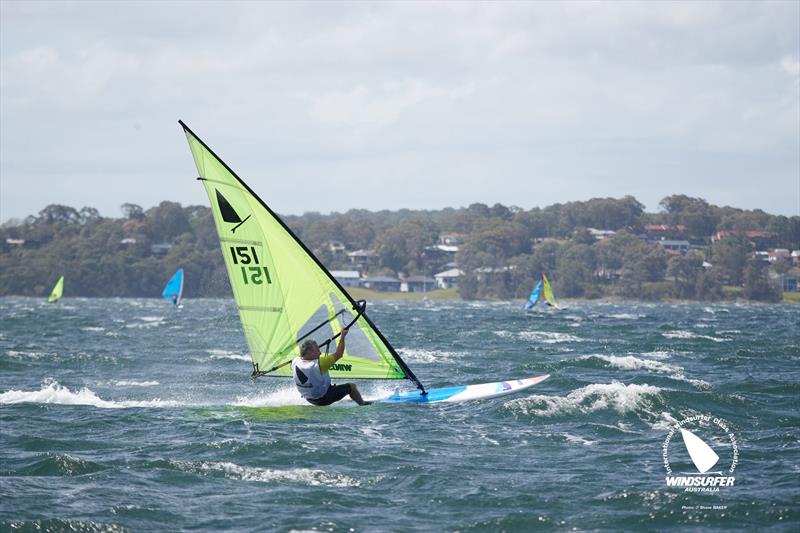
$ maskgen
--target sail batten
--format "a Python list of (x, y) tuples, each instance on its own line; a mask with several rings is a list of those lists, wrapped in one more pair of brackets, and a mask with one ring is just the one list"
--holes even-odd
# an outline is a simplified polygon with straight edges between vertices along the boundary
[(224, 242), (238, 244), (253, 245), (260, 246), (264, 245), (262, 241), (256, 241), (236, 239), (226, 238), (221, 237), (219, 241)]
[[(224, 258), (252, 359), (257, 368), (268, 369), (299, 353), (298, 339), (313, 326), (327, 320), (326, 327), (319, 328), (311, 338), (320, 341), (335, 336), (352, 321), (344, 358), (330, 373), (335, 377), (390, 379), (410, 379), (421, 387), (419, 382), (391, 345), (354, 300), (306, 246), (248, 185), (181, 121), (203, 185), (208, 195)], [(288, 377), (290, 370), (285, 367), (276, 370), (275, 375)], [(333, 341), (329, 349), (336, 349)]]

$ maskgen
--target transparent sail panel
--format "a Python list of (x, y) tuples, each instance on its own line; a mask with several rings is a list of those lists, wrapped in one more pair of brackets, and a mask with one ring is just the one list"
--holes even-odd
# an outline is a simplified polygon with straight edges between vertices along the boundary
[[(366, 333), (362, 323), (356, 322), (349, 330), (348, 336), (346, 338), (346, 353), (349, 355), (378, 362), (383, 360), (370, 340)], [(331, 295), (334, 302), (334, 307), (337, 311), (343, 311), (338, 317), (338, 327), (337, 331), (351, 323), (357, 314), (352, 310), (352, 304), (341, 302), (335, 295)]]
[[(297, 352), (299, 355), (299, 349), (302, 344), (308, 340), (315, 340), (319, 346), (334, 336), (334, 332), (328, 306), (323, 304), (299, 330), (295, 342), (297, 349), (292, 349), (291, 353)], [(336, 340), (334, 339), (327, 348), (321, 347), (322, 353), (336, 351)]]

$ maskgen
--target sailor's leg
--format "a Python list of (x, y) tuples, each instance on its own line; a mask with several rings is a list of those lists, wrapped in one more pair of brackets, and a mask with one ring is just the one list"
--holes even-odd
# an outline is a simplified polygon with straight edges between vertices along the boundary
[(369, 405), (371, 402), (364, 401), (356, 385), (350, 382), (350, 398), (354, 401), (359, 405)]

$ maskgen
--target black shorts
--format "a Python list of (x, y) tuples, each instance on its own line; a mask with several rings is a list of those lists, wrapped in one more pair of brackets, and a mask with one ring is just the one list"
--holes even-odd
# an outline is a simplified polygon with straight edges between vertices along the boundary
[(308, 402), (314, 405), (321, 406), (325, 406), (330, 405), (342, 399), (351, 393), (351, 384), (345, 384), (343, 385), (331, 385), (327, 392), (320, 398), (316, 399), (307, 399)]

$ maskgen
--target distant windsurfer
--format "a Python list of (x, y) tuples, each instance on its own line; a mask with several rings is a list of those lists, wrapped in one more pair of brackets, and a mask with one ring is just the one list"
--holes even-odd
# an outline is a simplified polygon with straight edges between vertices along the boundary
[(313, 405), (322, 406), (330, 405), (348, 396), (359, 405), (368, 405), (372, 402), (364, 401), (356, 385), (352, 383), (340, 385), (331, 385), (329, 371), (337, 361), (343, 357), (345, 348), (345, 338), (349, 329), (343, 328), (340, 337), (335, 353), (322, 355), (317, 342), (313, 340), (307, 340), (301, 346), (300, 351), (301, 355), (292, 360), (292, 372), (296, 386), (302, 397)]

